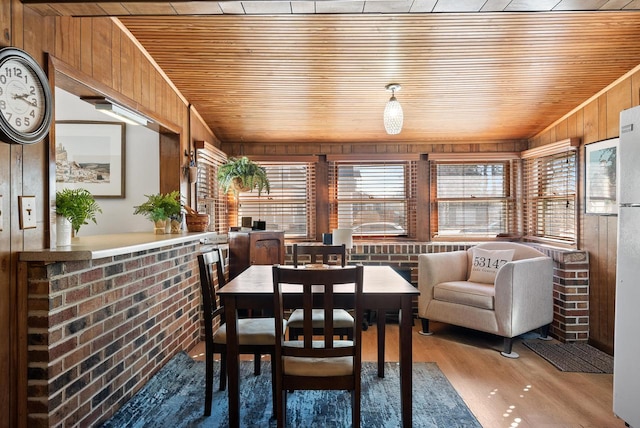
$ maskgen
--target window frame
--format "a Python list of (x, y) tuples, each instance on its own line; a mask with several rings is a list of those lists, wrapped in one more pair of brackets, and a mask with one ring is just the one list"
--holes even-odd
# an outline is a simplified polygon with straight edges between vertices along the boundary
[[(381, 232), (366, 234), (354, 234), (354, 239), (372, 239), (376, 240), (403, 239), (415, 239), (416, 231), (417, 181), (418, 155), (392, 156), (383, 156), (357, 157), (356, 156), (327, 156), (328, 164), (329, 214), (329, 229), (333, 230), (339, 227), (349, 227), (340, 221), (340, 205), (349, 204), (359, 204), (377, 202), (381, 204), (395, 204), (400, 203), (404, 204), (403, 210), (404, 224), (400, 225), (404, 233), (386, 233), (386, 228)], [(384, 165), (395, 166), (401, 165), (403, 170), (402, 187), (404, 193), (402, 197), (360, 198), (339, 197), (339, 168), (346, 166), (359, 166), (377, 168), (383, 167)], [(397, 224), (385, 214), (380, 221), (362, 223), (361, 225), (355, 225), (351, 223), (350, 227), (354, 228), (364, 225), (382, 223)], [(384, 207), (381, 212), (386, 213), (387, 211)]]
[[(569, 138), (551, 144), (528, 150), (522, 152), (523, 171), (522, 188), (522, 196), (523, 238), (529, 241), (544, 243), (572, 248), (577, 248), (579, 237), (579, 220), (580, 216), (579, 197), (579, 184), (580, 162), (578, 150), (581, 141), (576, 138)], [(545, 206), (545, 202), (562, 201), (569, 205), (573, 204), (573, 209), (571, 214), (573, 218), (573, 232), (572, 237), (563, 237), (559, 235), (539, 234), (540, 226), (539, 218), (545, 218), (545, 223), (550, 221), (543, 206), (542, 213), (537, 209), (541, 203)], [(562, 172), (571, 183), (567, 182), (567, 192), (559, 195), (543, 195), (545, 186), (549, 184), (547, 178), (550, 174), (539, 174), (533, 171), (533, 163), (543, 163), (547, 161), (555, 162), (570, 158), (574, 161), (568, 172)], [(556, 215), (551, 219), (557, 219), (563, 215)], [(532, 195), (536, 187), (538, 195)], [(546, 231), (552, 227), (541, 227)], [(535, 169), (540, 171), (539, 164)]]
[[(497, 152), (495, 153), (437, 153), (428, 155), (429, 165), (430, 189), (429, 205), (430, 215), (429, 236), (432, 241), (486, 241), (495, 240), (505, 236), (518, 236), (519, 222), (518, 208), (519, 158), (519, 152)], [(490, 196), (448, 197), (438, 198), (438, 165), (464, 165), (473, 166), (502, 164), (504, 169), (503, 180), (503, 196)], [(505, 205), (502, 209), (503, 217), (499, 222), (504, 225), (504, 230), (495, 234), (481, 231), (468, 233), (440, 233), (439, 216), (439, 202), (447, 202), (476, 203), (480, 201), (492, 202), (491, 201), (501, 202)]]
[[(263, 207), (268, 211), (270, 205), (274, 206), (273, 212), (283, 212), (295, 205), (304, 205), (305, 230), (303, 234), (293, 234), (285, 230), (285, 238), (293, 240), (304, 240), (315, 239), (316, 231), (316, 170), (317, 156), (305, 156), (295, 157), (249, 157), (254, 161), (267, 169), (267, 175), (270, 179), (271, 191), (267, 196), (264, 191), (259, 197), (256, 192), (240, 192), (235, 199), (235, 209), (236, 224), (240, 224), (243, 213), (242, 204), (253, 206), (258, 206), (258, 210), (262, 211)], [(272, 168), (283, 167), (287, 166), (303, 166), (306, 170), (304, 187), (305, 191), (304, 202), (295, 198), (291, 198), (291, 194), (287, 197), (280, 198), (274, 195), (279, 191), (277, 183), (283, 181), (274, 179)], [(283, 230), (281, 222), (277, 224), (279, 230)], [(283, 209), (282, 205), (288, 205), (287, 209)], [(266, 225), (270, 230), (268, 221)]]

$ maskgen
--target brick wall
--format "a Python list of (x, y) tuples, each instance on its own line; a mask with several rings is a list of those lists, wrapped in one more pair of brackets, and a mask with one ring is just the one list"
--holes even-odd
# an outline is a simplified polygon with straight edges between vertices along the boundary
[(534, 246), (554, 260), (554, 319), (550, 331), (552, 336), (564, 342), (575, 341), (587, 341), (589, 336), (589, 265), (588, 252), (584, 251), (564, 250), (538, 246)]
[[(535, 248), (546, 254), (554, 260), (554, 318), (550, 331), (551, 336), (562, 341), (587, 341), (589, 332), (589, 298), (588, 253), (584, 251), (568, 250), (530, 244)], [(348, 263), (361, 263), (365, 265), (389, 265), (400, 271), (409, 272), (412, 283), (417, 287), (417, 277), (418, 254), (464, 250), (468, 249), (474, 243), (441, 243), (437, 242), (423, 243), (360, 243), (356, 241), (353, 248), (348, 255)], [(289, 243), (286, 250), (286, 263), (292, 263), (292, 247)], [(413, 307), (417, 309), (417, 299)]]
[(195, 241), (183, 244), (100, 259), (76, 262), (28, 263), (28, 427), (53, 427), (90, 426), (109, 417), (177, 352), (190, 349), (200, 338), (200, 293)]

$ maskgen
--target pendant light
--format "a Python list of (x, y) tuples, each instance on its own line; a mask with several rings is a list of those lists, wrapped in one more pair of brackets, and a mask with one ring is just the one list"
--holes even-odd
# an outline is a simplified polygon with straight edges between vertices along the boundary
[(399, 91), (401, 88), (400, 84), (393, 83), (385, 86), (386, 90), (391, 91), (392, 95), (390, 99), (387, 103), (384, 110), (384, 126), (387, 133), (391, 135), (400, 134), (403, 124), (403, 112), (402, 107), (395, 96), (395, 91)]

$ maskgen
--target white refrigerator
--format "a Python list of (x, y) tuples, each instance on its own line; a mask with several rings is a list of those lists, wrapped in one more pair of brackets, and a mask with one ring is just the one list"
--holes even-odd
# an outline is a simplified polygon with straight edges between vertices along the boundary
[(620, 135), (618, 153), (619, 172), (617, 181), (618, 189), (618, 217), (615, 318), (614, 353), (614, 374), (613, 409), (615, 414), (633, 428), (640, 428), (640, 106), (620, 112)]

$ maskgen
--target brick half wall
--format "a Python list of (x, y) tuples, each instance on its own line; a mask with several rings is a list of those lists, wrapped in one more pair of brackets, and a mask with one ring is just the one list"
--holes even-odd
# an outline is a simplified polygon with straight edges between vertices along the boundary
[(80, 262), (28, 263), (28, 427), (91, 426), (108, 418), (127, 401), (170, 359), (181, 350), (188, 350), (198, 342), (200, 335), (200, 296), (197, 254), (199, 247), (195, 241), (173, 246)]
[[(588, 253), (583, 251), (555, 248), (528, 243), (533, 247), (552, 258), (554, 265), (553, 283), (554, 295), (554, 319), (550, 329), (551, 336), (564, 342), (573, 341), (588, 341), (589, 329), (589, 268)], [(418, 270), (418, 254), (425, 253), (436, 253), (461, 250), (465, 250), (476, 244), (463, 242), (457, 243), (434, 242), (426, 243), (409, 242), (383, 243), (362, 243), (355, 241), (353, 249), (348, 251), (348, 262), (366, 265), (388, 265), (399, 271), (409, 271), (412, 284), (417, 287)], [(292, 245), (288, 244), (286, 250), (286, 263), (292, 263)], [(417, 313), (417, 298), (414, 307)]]

